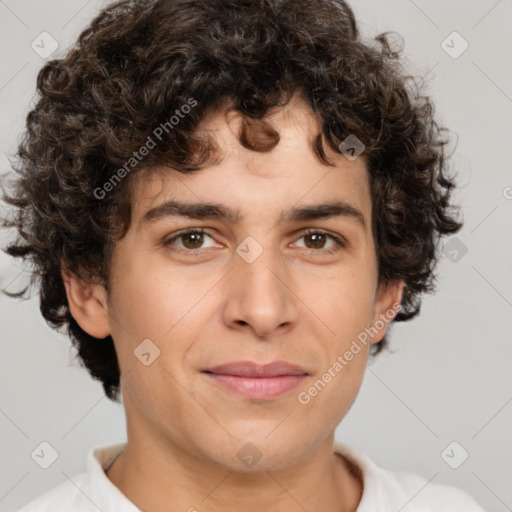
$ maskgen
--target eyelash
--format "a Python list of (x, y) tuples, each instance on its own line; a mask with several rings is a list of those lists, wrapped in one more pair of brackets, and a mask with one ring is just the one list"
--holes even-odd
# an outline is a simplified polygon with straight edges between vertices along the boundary
[[(335, 240), (336, 246), (330, 249), (305, 249), (307, 250), (316, 253), (332, 254), (343, 248), (347, 247), (345, 239), (328, 231), (322, 230), (323, 229), (310, 228), (301, 234), (299, 239), (313, 234), (320, 234), (325, 235)], [(198, 234), (202, 235), (206, 234), (208, 236), (213, 237), (203, 229), (195, 228), (191, 228), (179, 232), (169, 239), (165, 241), (163, 245), (167, 247), (173, 242), (178, 239), (189, 234)], [(201, 249), (183, 249), (178, 247), (176, 250), (179, 252), (185, 252), (191, 254), (200, 254)]]

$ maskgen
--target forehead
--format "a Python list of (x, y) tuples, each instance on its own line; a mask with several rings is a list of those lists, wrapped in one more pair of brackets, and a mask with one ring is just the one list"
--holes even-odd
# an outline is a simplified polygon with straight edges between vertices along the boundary
[(155, 168), (144, 171), (135, 176), (133, 220), (139, 230), (144, 225), (148, 211), (172, 198), (187, 203), (206, 203), (224, 206), (224, 220), (238, 222), (252, 217), (290, 220), (291, 215), (286, 213), (294, 207), (338, 202), (361, 212), (368, 225), (370, 221), (371, 205), (366, 159), (362, 156), (350, 162), (343, 154), (331, 150), (327, 144), (323, 145), (326, 155), (335, 163), (335, 167), (326, 165), (316, 155), (313, 148), (315, 139), (321, 131), (321, 126), (311, 107), (296, 95), (285, 107), (271, 112), (265, 118), (279, 134), (279, 142), (271, 151), (258, 152), (245, 148), (240, 144), (239, 135), (242, 119), (240, 114), (233, 111), (219, 110), (205, 118), (199, 126), (198, 135), (212, 137), (220, 151), (222, 158), (220, 162), (190, 174), (182, 173), (169, 168)]

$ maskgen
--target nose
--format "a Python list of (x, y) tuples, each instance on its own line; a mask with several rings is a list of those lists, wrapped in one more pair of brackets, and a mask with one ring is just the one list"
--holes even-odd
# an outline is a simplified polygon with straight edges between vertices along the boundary
[[(234, 257), (234, 267), (225, 283), (227, 290), (223, 313), (225, 323), (229, 328), (242, 331), (250, 331), (259, 338), (267, 338), (273, 335), (281, 335), (290, 330), (297, 321), (299, 300), (293, 290), (293, 285), (291, 273), (278, 251), (270, 248), (264, 248), (261, 253), (253, 261), (242, 252)], [(249, 249), (255, 251), (254, 246)]]

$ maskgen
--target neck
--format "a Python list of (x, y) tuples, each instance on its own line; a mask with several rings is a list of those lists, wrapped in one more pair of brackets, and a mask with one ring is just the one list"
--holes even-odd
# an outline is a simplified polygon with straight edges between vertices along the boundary
[(360, 501), (362, 492), (362, 483), (350, 463), (342, 455), (333, 453), (333, 436), (298, 464), (277, 471), (236, 472), (196, 457), (176, 446), (161, 445), (154, 441), (148, 444), (147, 436), (142, 444), (137, 438), (131, 440), (129, 435), (127, 445), (124, 451), (107, 470), (107, 476), (133, 504), (146, 512), (161, 511), (163, 502), (166, 510), (179, 510), (190, 511), (207, 509), (211, 512), (260, 511), (265, 509), (280, 512), (314, 510), (355, 512)]

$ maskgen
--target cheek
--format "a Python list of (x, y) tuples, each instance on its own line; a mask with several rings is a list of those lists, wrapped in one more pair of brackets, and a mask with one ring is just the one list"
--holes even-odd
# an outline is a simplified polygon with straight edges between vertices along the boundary
[(173, 436), (180, 431), (180, 426), (184, 419), (193, 412), (199, 419), (200, 411), (194, 409), (195, 403), (177, 382), (183, 379), (172, 368), (168, 368), (163, 352), (150, 366), (145, 366), (136, 361), (123, 379), (123, 395), (125, 406), (133, 418), (137, 418), (137, 422), (148, 421), (154, 425), (159, 425), (166, 429), (167, 433), (174, 432)]
[(314, 320), (318, 328), (316, 335), (320, 365), (317, 384), (307, 393), (306, 400), (318, 392), (313, 405), (319, 413), (321, 408), (335, 422), (340, 420), (352, 403), (362, 382), (368, 357), (369, 341), (365, 331), (371, 324), (374, 297), (372, 281), (353, 271), (339, 272), (321, 286), (316, 286), (312, 304), (314, 304), (313, 313), (322, 321)]
[[(201, 276), (183, 272), (160, 269), (154, 265), (136, 266), (132, 264), (129, 268), (125, 267), (123, 271), (124, 279), (119, 281), (114, 293), (114, 312), (115, 320), (110, 323), (123, 374), (130, 372), (128, 387), (133, 397), (142, 400), (147, 392), (152, 394), (161, 389), (174, 389), (174, 395), (178, 397), (180, 390), (173, 377), (182, 382), (189, 366), (194, 364), (198, 354), (193, 353), (190, 361), (190, 352), (199, 340), (205, 337), (204, 326), (208, 322), (206, 309), (210, 303), (208, 291), (213, 289), (219, 276)], [(136, 356), (148, 352), (150, 359), (157, 357), (150, 366), (145, 367)]]
[[(356, 397), (361, 385), (364, 376), (368, 354), (368, 348), (362, 347), (356, 353), (350, 352), (350, 361), (346, 357), (347, 350), (332, 351), (328, 359), (328, 363), (321, 369), (319, 374), (314, 376), (306, 386), (302, 388), (296, 398), (298, 411), (301, 415), (296, 415), (296, 419), (301, 418), (306, 422), (310, 422), (312, 417), (320, 420), (324, 428), (334, 430), (348, 412)], [(312, 429), (319, 428), (313, 424), (311, 424)], [(350, 347), (342, 347), (347, 349)]]
[(305, 302), (311, 309), (325, 324), (331, 337), (341, 342), (358, 334), (360, 330), (365, 328), (371, 320), (373, 311), (376, 284), (366, 272), (357, 272), (352, 269), (339, 269), (328, 276), (321, 276), (311, 282), (304, 280), (300, 297), (305, 297)]
[(136, 340), (148, 338), (165, 342), (166, 338), (172, 335), (172, 331), (186, 316), (192, 312), (205, 293), (211, 286), (208, 279), (201, 279), (197, 276), (175, 269), (171, 270), (155, 264), (157, 259), (148, 254), (147, 258), (136, 258), (118, 263), (119, 271), (114, 282), (113, 291), (113, 306), (112, 311), (118, 324)]

